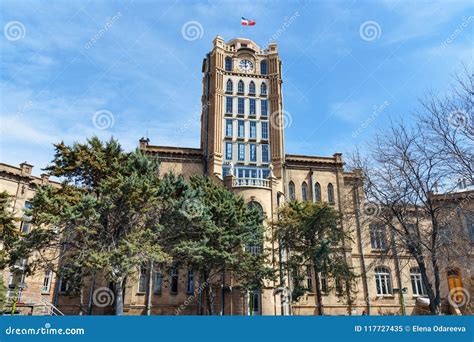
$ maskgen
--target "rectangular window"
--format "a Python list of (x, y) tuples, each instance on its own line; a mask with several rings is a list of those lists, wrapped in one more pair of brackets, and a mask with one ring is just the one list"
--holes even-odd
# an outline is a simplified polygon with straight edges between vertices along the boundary
[(257, 157), (256, 148), (257, 146), (254, 144), (253, 144), (248, 145), (250, 146), (250, 161), (255, 162), (257, 161)]
[(244, 98), (238, 98), (238, 114), (244, 114), (244, 106), (245, 102)]
[(261, 144), (262, 150), (262, 162), (264, 163), (268, 163), (269, 161), (269, 151), (268, 149), (269, 145), (263, 144), (262, 146)]
[(138, 285), (138, 291), (139, 293), (143, 293), (146, 292), (147, 286), (147, 268), (143, 266), (141, 266), (140, 269)]
[(238, 146), (238, 160), (240, 161), (244, 161), (245, 159), (245, 144), (241, 143), (239, 143)]
[(22, 221), (21, 226), (21, 232), (26, 234), (30, 232), (31, 230), (31, 223), (27, 221)]
[(268, 122), (261, 122), (261, 139), (268, 140)]
[(268, 114), (268, 104), (267, 100), (261, 100), (261, 115), (263, 116), (267, 116)]
[(256, 133), (257, 131), (256, 126), (256, 122), (254, 121), (250, 121), (250, 138), (252, 138), (256, 139)]
[(250, 99), (249, 102), (250, 100), (249, 105), (250, 103), (249, 110), (249, 114), (251, 115), (255, 115), (256, 113), (256, 100), (254, 99)]
[(232, 120), (228, 119), (226, 119), (226, 137), (232, 137), (233, 133), (233, 124)]
[(325, 273), (320, 272), (319, 275), (319, 279), (321, 286), (321, 291), (324, 293), (328, 293), (329, 289), (328, 288), (328, 283), (327, 278)]
[(232, 150), (233, 146), (232, 143), (227, 142), (225, 146), (226, 146), (226, 151), (225, 158), (228, 160), (232, 160)]
[(154, 276), (154, 293), (159, 294), (163, 293), (162, 292), (163, 282), (163, 274), (162, 269), (159, 269), (155, 271)]
[(226, 113), (233, 113), (233, 98), (231, 97), (226, 97)]
[(469, 241), (472, 243), (474, 243), (474, 215), (470, 214), (466, 214), (465, 216), (466, 222), (466, 226), (467, 228)]
[(313, 292), (313, 286), (312, 275), (312, 271), (311, 266), (307, 266), (306, 273), (306, 285), (307, 289), (311, 292)]
[(52, 270), (46, 270), (45, 273), (44, 277), (43, 286), (41, 292), (45, 293), (49, 293), (51, 285), (52, 277)]
[(426, 295), (425, 287), (423, 285), (422, 278), (420, 273), (411, 273), (411, 280), (413, 292), (413, 295), (418, 296), (422, 296)]
[(60, 278), (59, 291), (60, 293), (64, 293), (68, 291), (69, 289), (69, 283), (66, 279), (62, 278)]
[(238, 137), (240, 138), (244, 138), (245, 136), (245, 122), (243, 120), (239, 120), (238, 123)]
[(187, 281), (187, 293), (190, 294), (194, 293), (194, 271), (192, 270), (188, 270)]
[(178, 277), (179, 277), (178, 273), (178, 269), (177, 267), (173, 267), (171, 270), (171, 288), (170, 290), (172, 294), (176, 294), (178, 291)]
[(385, 229), (384, 225), (373, 224), (369, 225), (369, 229), (371, 245), (372, 249), (383, 250), (387, 249), (386, 248)]

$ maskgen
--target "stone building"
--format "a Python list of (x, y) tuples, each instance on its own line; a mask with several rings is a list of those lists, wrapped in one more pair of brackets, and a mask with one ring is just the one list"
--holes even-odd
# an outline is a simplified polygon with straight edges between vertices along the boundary
[[(187, 178), (193, 175), (205, 175), (224, 185), (234, 193), (260, 208), (268, 219), (275, 218), (278, 208), (289, 200), (320, 201), (329, 203), (344, 216), (343, 227), (353, 238), (344, 245), (346, 260), (358, 275), (356, 296), (350, 303), (330, 289), (329, 280), (320, 274), (323, 296), (322, 303), (317, 303), (315, 293), (310, 291), (297, 302), (291, 302), (287, 296), (293, 287), (291, 274), (282, 274), (279, 280), (267, 281), (263, 287), (249, 292), (241, 291), (230, 275), (226, 276), (221, 296), (216, 300), (216, 311), (228, 315), (315, 315), (319, 304), (323, 306), (327, 315), (370, 314), (409, 314), (424, 313), (424, 290), (415, 262), (404, 252), (382, 257), (387, 232), (376, 225), (363, 195), (361, 173), (357, 170), (350, 172), (345, 170), (342, 156), (339, 152), (327, 157), (286, 154), (284, 146), (284, 130), (287, 114), (283, 111), (282, 78), (282, 63), (275, 42), (264, 49), (251, 40), (242, 38), (233, 39), (228, 42), (218, 35), (213, 41), (213, 47), (203, 60), (202, 67), (203, 76), (202, 87), (201, 142), (199, 148), (160, 146), (152, 145), (149, 139), (139, 139), (139, 149), (160, 158), (160, 176), (172, 171)], [(192, 315), (201, 313), (200, 296), (193, 270), (177, 269), (169, 271), (157, 270), (150, 272), (138, 269), (136, 277), (127, 282), (124, 299), (125, 314), (177, 314)], [(470, 286), (472, 270), (456, 271), (447, 259), (444, 271), (444, 297), (452, 286), (458, 286), (464, 280), (464, 287)], [(97, 291), (110, 285), (96, 281), (82, 295), (89, 299), (88, 309), (91, 314), (111, 313), (111, 306), (105, 307), (96, 305), (91, 301)], [(53, 302), (65, 313), (78, 314), (77, 298), (72, 298), (58, 293)], [(4, 165), (18, 173), (17, 178), (37, 182), (46, 181), (30, 177), (24, 179), (23, 163), (22, 170)], [(278, 270), (285, 261), (284, 255), (272, 257), (272, 267)], [(315, 275), (308, 271), (305, 277), (306, 285), (314, 290)], [(465, 228), (473, 239), (472, 216), (465, 219)], [(18, 194), (13, 181), (8, 192)], [(2, 177), (1, 189), (10, 181)], [(453, 195), (442, 200), (454, 201), (457, 197)], [(35, 191), (29, 189), (24, 198), (32, 195)], [(153, 293), (148, 293), (148, 284), (152, 284)], [(24, 200), (17, 203), (18, 209), (24, 205)], [(472, 208), (472, 197), (468, 197), (468, 203)], [(267, 228), (267, 236), (271, 237), (272, 231)], [(275, 250), (278, 246), (264, 246)]]

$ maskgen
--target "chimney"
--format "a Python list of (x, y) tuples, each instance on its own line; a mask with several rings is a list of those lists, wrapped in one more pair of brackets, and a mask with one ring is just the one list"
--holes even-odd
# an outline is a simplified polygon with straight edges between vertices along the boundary
[(148, 146), (150, 139), (142, 137), (139, 141), (139, 148), (142, 150), (146, 150), (146, 149)]
[(342, 153), (334, 153), (333, 156), (335, 159), (336, 163), (342, 163)]
[(40, 175), (42, 183), (42, 184), (46, 184), (49, 183), (49, 176), (48, 174), (44, 174), (44, 173)]
[(21, 175), (24, 176), (31, 176), (33, 165), (29, 164), (26, 161), (20, 164), (21, 171)]

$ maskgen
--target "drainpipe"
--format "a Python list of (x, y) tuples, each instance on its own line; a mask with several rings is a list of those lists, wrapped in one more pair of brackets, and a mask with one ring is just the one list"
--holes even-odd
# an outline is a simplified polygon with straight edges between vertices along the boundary
[(360, 260), (362, 271), (362, 276), (364, 293), (366, 304), (367, 311), (367, 315), (370, 315), (371, 311), (370, 297), (368, 285), (366, 265), (365, 262), (365, 258), (362, 243), (362, 237), (360, 219), (360, 208), (359, 193), (357, 187), (355, 187), (353, 195), (356, 208), (355, 212), (356, 220), (356, 227)]
[(206, 72), (206, 92), (205, 115), (205, 136), (204, 159), (204, 167), (205, 175), (207, 176), (209, 175), (208, 168), (208, 157), (209, 135), (208, 137), (209, 129), (209, 110), (210, 78), (210, 72), (211, 64), (210, 53), (207, 53), (206, 57), (207, 59), (207, 64), (208, 64)]
[(402, 315), (406, 315), (406, 311), (404, 299), (403, 292), (401, 277), (400, 267), (398, 255), (395, 244), (395, 237), (394, 233), (392, 229), (390, 229), (391, 233), (391, 237), (392, 241), (391, 246), (395, 264), (395, 271), (397, 279), (397, 283), (399, 291), (398, 291), (400, 306), (401, 304)]
[(316, 202), (314, 187), (314, 183), (313, 172), (312, 168), (310, 168), (310, 173), (309, 171), (310, 179), (310, 184), (312, 197), (312, 201), (315, 202)]
[[(338, 169), (336, 165), (336, 179), (337, 189), (338, 207), (339, 213), (342, 215), (341, 197), (340, 192), (340, 177)], [(352, 316), (352, 301), (350, 295), (350, 286), (349, 282), (346, 281), (346, 292), (348, 303), (348, 314)], [(342, 245), (344, 250), (344, 261), (347, 265), (346, 247), (346, 244), (345, 237), (342, 241)], [(343, 220), (341, 220), (341, 227), (344, 232), (344, 227)]]

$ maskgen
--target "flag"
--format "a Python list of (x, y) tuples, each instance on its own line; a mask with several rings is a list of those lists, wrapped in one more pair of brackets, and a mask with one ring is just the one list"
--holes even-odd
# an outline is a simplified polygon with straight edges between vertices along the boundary
[(241, 25), (246, 26), (253, 26), (257, 23), (256, 22), (249, 19), (247, 19), (243, 17), (241, 17)]

